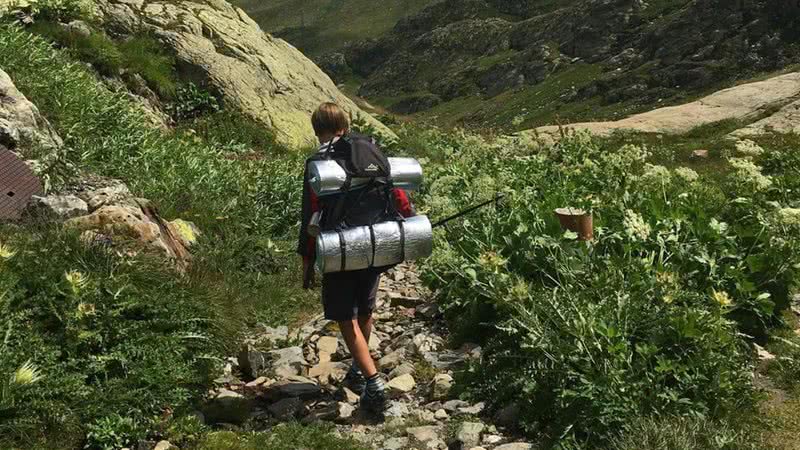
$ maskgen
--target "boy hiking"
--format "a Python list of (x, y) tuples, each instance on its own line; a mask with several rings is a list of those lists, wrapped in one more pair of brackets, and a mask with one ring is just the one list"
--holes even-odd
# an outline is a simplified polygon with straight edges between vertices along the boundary
[[(382, 155), (373, 140), (369, 137), (349, 133), (349, 122), (347, 114), (335, 103), (323, 103), (313, 114), (311, 119), (313, 127), (321, 145), (316, 153), (307, 160), (304, 178), (301, 223), (298, 252), (303, 258), (305, 287), (310, 289), (313, 280), (316, 245), (315, 238), (310, 236), (307, 229), (314, 213), (321, 213), (320, 227), (322, 231), (342, 230), (349, 227), (372, 225), (379, 221), (412, 216), (416, 213), (405, 192), (384, 183), (375, 183), (326, 196), (318, 197), (310, 187), (308, 177), (308, 165), (311, 161), (330, 159), (342, 161), (343, 157), (357, 151), (375, 152)], [(389, 267), (380, 267), (354, 271), (327, 273), (322, 277), (322, 300), (325, 319), (337, 322), (353, 359), (352, 365), (345, 378), (345, 385), (360, 396), (360, 407), (372, 413), (382, 413), (386, 402), (383, 384), (369, 351), (368, 344), (373, 327), (373, 312), (381, 276)]]

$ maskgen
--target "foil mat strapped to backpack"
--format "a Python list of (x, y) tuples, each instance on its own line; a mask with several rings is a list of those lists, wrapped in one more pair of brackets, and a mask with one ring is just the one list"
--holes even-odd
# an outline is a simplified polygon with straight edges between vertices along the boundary
[(431, 223), (426, 216), (414, 216), (401, 221), (382, 222), (371, 226), (364, 226), (345, 229), (340, 232), (330, 231), (322, 233), (317, 240), (317, 268), (323, 273), (345, 272), (365, 269), (373, 267), (382, 267), (427, 257), (432, 254), (433, 235)]
[[(345, 170), (334, 160), (312, 161), (309, 165), (309, 184), (316, 195), (322, 196), (340, 193), (347, 177)], [(391, 168), (391, 175), (394, 187), (401, 188), (405, 190), (418, 190), (423, 180), (422, 167), (418, 161), (412, 158), (388, 158)], [(352, 188), (356, 188), (367, 183), (370, 179), (358, 178), (352, 178)]]

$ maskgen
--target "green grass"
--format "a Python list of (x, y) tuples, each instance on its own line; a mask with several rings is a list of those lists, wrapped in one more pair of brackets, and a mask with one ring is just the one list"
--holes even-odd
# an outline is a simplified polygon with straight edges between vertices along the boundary
[(95, 33), (85, 36), (68, 30), (56, 22), (38, 21), (31, 27), (31, 31), (72, 50), (77, 58), (91, 64), (102, 74), (107, 76), (118, 75), (123, 66), (123, 55), (114, 42), (105, 35), (100, 33)]
[(315, 56), (342, 47), (346, 42), (376, 37), (391, 29), (399, 20), (437, 2), (439, 0), (395, 0), (384, 2), (378, 2), (370, 0), (279, 0), (266, 2), (259, 0), (236, 0), (232, 2), (242, 8), (269, 33), (280, 33), (288, 29), (296, 29), (286, 38), (307, 55)]
[(118, 45), (126, 68), (142, 76), (153, 89), (163, 98), (172, 99), (177, 93), (178, 86), (174, 69), (175, 62), (174, 58), (166, 53), (162, 44), (153, 37), (146, 35), (134, 36)]
[[(242, 158), (257, 158), (274, 157), (285, 150), (275, 145), (274, 133), (255, 122), (250, 118), (239, 113), (228, 110), (224, 110), (185, 121), (178, 126), (176, 133), (196, 134), (205, 141), (220, 146), (240, 147), (242, 152), (231, 157)], [(256, 153), (246, 153), (251, 150)]]
[(140, 75), (155, 92), (164, 99), (173, 99), (177, 93), (178, 83), (174, 68), (175, 62), (174, 57), (166, 53), (162, 44), (155, 38), (149, 35), (135, 35), (122, 42), (116, 42), (103, 33), (95, 29), (87, 36), (67, 29), (57, 22), (42, 20), (37, 22), (29, 29), (33, 33), (39, 35), (71, 51), (77, 59), (89, 63), (100, 73), (107, 76), (118, 76), (123, 69)]

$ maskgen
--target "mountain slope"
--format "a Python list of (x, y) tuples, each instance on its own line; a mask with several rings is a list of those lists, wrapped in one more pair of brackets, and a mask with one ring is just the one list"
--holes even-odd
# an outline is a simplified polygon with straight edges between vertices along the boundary
[(340, 47), (349, 41), (378, 37), (393, 27), (401, 17), (417, 12), (439, 0), (384, 0), (379, 2), (371, 0), (279, 0), (272, 1), (254, 0), (234, 0), (233, 3), (247, 11), (261, 26), (265, 31), (287, 39), (307, 55), (317, 55)]
[(560, 121), (591, 120), (617, 118), (660, 105), (680, 103), (759, 74), (778, 70), (799, 61), (797, 7), (781, 5), (773, 0), (723, 1), (666, 0), (646, 2), (635, 0), (550, 0), (444, 0), (400, 21), (391, 31), (379, 38), (361, 41), (319, 60), (336, 81), (358, 86), (358, 94), (399, 114), (421, 114), (425, 118), (439, 118), (441, 122), (488, 126), (518, 130)]

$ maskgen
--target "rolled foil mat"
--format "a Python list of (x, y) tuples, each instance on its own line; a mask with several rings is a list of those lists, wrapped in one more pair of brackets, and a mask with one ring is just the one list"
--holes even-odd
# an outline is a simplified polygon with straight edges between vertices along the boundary
[(346, 267), (341, 266), (341, 246), (339, 233), (334, 231), (322, 233), (317, 240), (317, 266), (321, 273), (329, 273), (359, 270), (371, 267), (381, 267), (431, 256), (432, 250), (433, 236), (431, 223), (426, 216), (416, 216), (406, 219), (403, 223), (405, 234), (405, 245), (403, 249), (399, 223), (395, 221), (378, 223), (372, 227), (375, 238), (375, 244), (373, 249), (370, 227), (357, 227), (345, 230), (341, 233), (345, 239)]
[(411, 261), (428, 257), (432, 254), (433, 246), (433, 232), (431, 223), (426, 216), (417, 216), (406, 219), (404, 223), (406, 239), (405, 252), (405, 261)]
[[(330, 160), (312, 161), (309, 165), (309, 183), (315, 194), (321, 196), (339, 193), (346, 180), (346, 172), (336, 161)], [(412, 158), (388, 158), (391, 168), (391, 172), (394, 186), (406, 190), (418, 190), (422, 183), (423, 177), (422, 168), (418, 161)], [(362, 186), (370, 180), (362, 178), (353, 178), (351, 186), (355, 188)]]
[(390, 265), (396, 263), (403, 258), (403, 248), (401, 244), (401, 239), (400, 226), (399, 222), (394, 221), (380, 223), (373, 226), (376, 246), (375, 245), (374, 267), (380, 267)]

